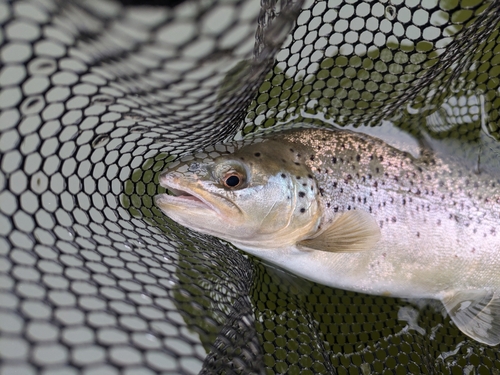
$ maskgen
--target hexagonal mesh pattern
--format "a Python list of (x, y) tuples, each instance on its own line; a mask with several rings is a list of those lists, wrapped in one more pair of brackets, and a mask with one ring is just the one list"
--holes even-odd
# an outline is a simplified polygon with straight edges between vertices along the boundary
[(0, 2), (0, 374), (187, 374), (260, 373), (319, 374), (500, 374), (500, 349), (482, 346), (462, 335), (434, 304), (418, 306), (404, 301), (330, 289), (269, 267), (214, 238), (193, 233), (169, 220), (154, 206), (152, 197), (159, 192), (158, 173), (180, 154), (267, 127), (301, 121), (354, 126), (391, 124), (419, 138), (462, 152), (466, 159), (499, 168), (500, 54), (500, 4), (496, 1), (465, 0), (317, 1), (189, 1), (137, 6), (130, 2), (32, 0)]

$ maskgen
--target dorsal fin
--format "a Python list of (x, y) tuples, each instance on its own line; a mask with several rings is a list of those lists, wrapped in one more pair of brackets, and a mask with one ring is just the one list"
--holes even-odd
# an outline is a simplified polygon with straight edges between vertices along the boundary
[(380, 229), (375, 220), (369, 213), (358, 210), (352, 210), (339, 214), (330, 226), (316, 237), (299, 242), (297, 245), (310, 249), (333, 252), (351, 252), (364, 251), (373, 249), (380, 237)]

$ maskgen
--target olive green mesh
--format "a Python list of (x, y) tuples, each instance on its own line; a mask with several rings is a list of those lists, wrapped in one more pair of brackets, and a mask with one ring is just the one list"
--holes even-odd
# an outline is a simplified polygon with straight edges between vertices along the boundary
[(440, 151), (459, 154), (472, 168), (500, 170), (500, 5), (499, 1), (461, 0), (319, 1), (265, 0), (145, 2), (28, 0), (0, 3), (0, 375), (49, 374), (253, 374), (500, 374), (500, 350), (478, 344), (458, 331), (436, 302), (410, 301), (353, 293), (321, 286), (268, 266), (217, 239), (193, 233), (169, 220), (154, 206), (152, 197), (160, 191), (157, 174), (179, 155), (268, 128), (286, 128), (300, 122), (356, 127), (365, 132), (389, 136), (400, 130)]

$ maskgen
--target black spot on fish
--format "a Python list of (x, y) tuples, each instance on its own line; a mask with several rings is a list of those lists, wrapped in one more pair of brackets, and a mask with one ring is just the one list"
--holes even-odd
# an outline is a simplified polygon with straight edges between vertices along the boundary
[(290, 200), (292, 198), (289, 196), (287, 196), (287, 199)]
[(406, 199), (403, 198), (402, 203), (404, 205), (406, 205)]
[(337, 184), (338, 186), (337, 182), (333, 182), (332, 186), (335, 188), (337, 188)]
[(258, 152), (254, 154), (255, 157), (259, 157), (262, 155)]
[(378, 183), (376, 180), (373, 184), (373, 187), (377, 188), (378, 187)]
[(281, 174), (281, 177), (285, 179), (286, 177), (286, 175), (285, 174)]
[(303, 183), (302, 186), (306, 187), (307, 185), (307, 183)]
[(328, 209), (329, 208), (331, 204), (330, 203), (329, 201), (327, 204)]
[(314, 161), (315, 157), (314, 155), (311, 155), (310, 158), (311, 161)]
[(299, 197), (305, 197), (305, 192), (302, 192), (302, 191), (298, 193), (299, 195)]
[(240, 160), (244, 161), (245, 160), (244, 157), (240, 157)]
[(293, 153), (295, 151), (291, 148), (290, 147), (290, 151)]
[(319, 188), (319, 192), (322, 197), (324, 194), (324, 190), (321, 188)]
[(313, 176), (310, 174), (308, 174), (308, 178), (313, 179)]
[(394, 223), (398, 222), (397, 221), (397, 218), (396, 217), (392, 217), (391, 221)]
[(300, 163), (296, 162), (294, 164), (298, 166), (300, 166)]
[(337, 158), (335, 157), (332, 158), (332, 163), (335, 164), (337, 163)]
[(440, 226), (441, 224), (441, 220), (438, 219), (437, 221), (437, 225)]
[(420, 233), (418, 231), (416, 235), (418, 237), (420, 237)]
[(338, 212), (339, 208), (340, 207), (336, 206), (333, 208), (334, 212)]
[(285, 163), (286, 163), (286, 160), (285, 159), (281, 159), (282, 162)]
[(314, 189), (314, 188), (311, 184), (310, 190), (313, 191)]
[(302, 178), (300, 176), (296, 176), (296, 179), (299, 180)]
[(379, 156), (379, 160), (382, 162), (384, 160), (383, 156)]
[(302, 213), (303, 213), (307, 210), (305, 208), (301, 208), (300, 211)]
[(380, 173), (380, 169), (377, 167), (376, 169), (376, 173)]

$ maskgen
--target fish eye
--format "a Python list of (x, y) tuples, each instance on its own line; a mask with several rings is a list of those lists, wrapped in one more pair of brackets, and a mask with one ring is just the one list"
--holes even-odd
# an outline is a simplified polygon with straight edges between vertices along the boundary
[(234, 188), (240, 186), (243, 180), (242, 176), (235, 172), (231, 172), (231, 173), (225, 175), (222, 180), (224, 186), (230, 188)]

